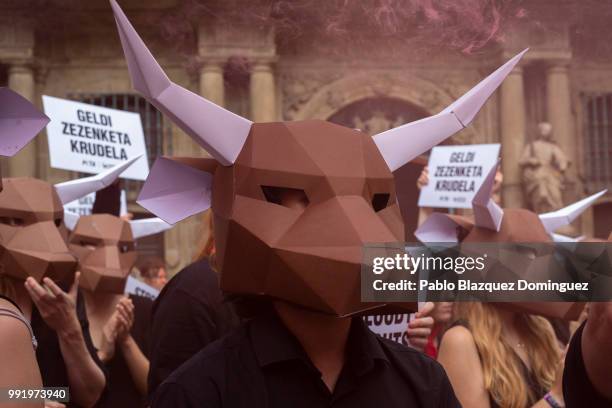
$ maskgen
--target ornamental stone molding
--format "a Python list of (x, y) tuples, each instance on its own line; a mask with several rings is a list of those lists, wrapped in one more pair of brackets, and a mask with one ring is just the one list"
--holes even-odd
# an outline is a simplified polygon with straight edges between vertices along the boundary
[[(381, 97), (398, 99), (409, 103), (431, 114), (438, 113), (460, 96), (461, 92), (452, 96), (436, 84), (422, 78), (402, 72), (401, 74), (385, 73), (361, 73), (342, 77), (327, 83), (317, 80), (313, 77), (301, 77), (292, 81), (285, 79), (283, 91), (285, 96), (289, 90), (296, 91), (301, 91), (301, 95), (292, 95), (285, 102), (285, 119), (290, 120), (321, 119), (326, 120), (343, 107), (364, 99)], [(461, 144), (470, 143), (480, 139), (474, 127), (469, 127), (453, 137), (453, 142)]]

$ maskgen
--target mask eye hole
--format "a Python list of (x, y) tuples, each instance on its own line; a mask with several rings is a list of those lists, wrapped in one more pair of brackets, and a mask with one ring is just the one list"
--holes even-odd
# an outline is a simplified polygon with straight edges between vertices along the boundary
[(388, 206), (390, 195), (391, 194), (385, 193), (377, 193), (373, 195), (372, 200), (372, 206), (375, 211), (378, 212), (384, 209)]
[(94, 249), (97, 247), (97, 243), (93, 242), (94, 241), (85, 240), (81, 239), (79, 243), (81, 247), (86, 247), (90, 249)]
[(23, 219), (15, 217), (0, 217), (0, 223), (3, 224), (11, 226), (22, 226), (26, 223)]
[(308, 206), (309, 202), (308, 198), (304, 190), (284, 187), (266, 186), (261, 186), (262, 191), (267, 201), (272, 203), (290, 208), (304, 208)]
[(59, 228), (62, 222), (62, 218), (58, 218), (54, 220), (54, 222), (56, 226), (57, 227)]
[(134, 250), (134, 245), (129, 243), (119, 243), (118, 245), (120, 253), (126, 253), (130, 251)]

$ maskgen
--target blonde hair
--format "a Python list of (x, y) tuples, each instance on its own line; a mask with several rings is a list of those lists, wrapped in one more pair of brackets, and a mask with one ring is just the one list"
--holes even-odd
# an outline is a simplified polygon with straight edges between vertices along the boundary
[[(455, 304), (455, 318), (466, 321), (473, 336), (481, 361), (485, 387), (492, 399), (500, 406), (506, 408), (523, 408), (536, 402), (541, 396), (533, 395), (533, 391), (527, 385), (520, 359), (502, 335), (502, 321), (497, 306), (491, 304), (475, 302), (459, 302)], [(544, 389), (550, 389), (554, 381), (556, 369), (559, 359), (559, 351), (553, 329), (549, 322), (544, 318), (528, 314), (520, 313), (516, 315), (519, 335), (527, 353), (530, 369), (539, 385)]]

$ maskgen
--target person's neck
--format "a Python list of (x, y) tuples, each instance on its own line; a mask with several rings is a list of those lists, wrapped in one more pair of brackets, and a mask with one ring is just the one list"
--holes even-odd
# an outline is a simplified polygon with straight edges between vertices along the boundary
[(83, 290), (83, 292), (86, 304), (87, 313), (93, 315), (102, 314), (106, 314), (113, 311), (115, 307), (122, 295), (113, 293), (109, 293), (99, 292), (87, 290)]
[(286, 327), (298, 340), (311, 361), (322, 374), (322, 379), (330, 390), (334, 389), (337, 380), (344, 364), (345, 356), (345, 350), (351, 324), (351, 318), (340, 318), (309, 310), (283, 302), (275, 302), (274, 307), (278, 316)]
[(512, 346), (513, 348), (522, 347), (522, 334), (517, 325), (517, 313), (511, 310), (503, 308), (498, 307), (498, 311), (500, 318), (502, 326), (502, 334), (506, 339)]

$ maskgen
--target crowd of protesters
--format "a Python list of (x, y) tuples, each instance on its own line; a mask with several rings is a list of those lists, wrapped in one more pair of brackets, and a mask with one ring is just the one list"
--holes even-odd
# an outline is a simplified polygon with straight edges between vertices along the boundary
[[(67, 386), (70, 390), (70, 406), (130, 407), (147, 406), (240, 406), (240, 401), (251, 399), (256, 407), (264, 392), (268, 406), (321, 406), (323, 401), (334, 406), (373, 406), (381, 393), (392, 393), (397, 403), (383, 406), (541, 407), (574, 406), (612, 406), (612, 364), (598, 356), (612, 350), (612, 303), (588, 304), (571, 333), (569, 324), (487, 303), (461, 302), (427, 303), (405, 328), (410, 346), (374, 340), (362, 318), (338, 319), (280, 302), (228, 298), (221, 291), (216, 267), (212, 217), (204, 218), (211, 233), (197, 253), (197, 259), (166, 282), (166, 267), (160, 258), (148, 258), (136, 264), (142, 280), (161, 291), (155, 302), (140, 296), (97, 293), (79, 288), (80, 271), (72, 282), (59, 284), (46, 277), (40, 283), (31, 277), (22, 281), (0, 273), (0, 386), (9, 387)], [(354, 400), (350, 389), (370, 382), (371, 392)], [(426, 168), (417, 182), (420, 188), (428, 181)], [(224, 390), (205, 378), (222, 378)], [(294, 315), (300, 315), (303, 325), (292, 328)], [(44, 406), (61, 407), (63, 403), (47, 400)], [(566, 330), (554, 330), (554, 325), (566, 326)]]
[[(143, 95), (210, 151), (214, 159), (164, 159), (149, 172), (156, 189), (170, 193), (152, 206), (176, 221), (196, 213), (192, 209), (212, 208), (204, 222), (210, 233), (196, 252), (196, 260), (169, 279), (161, 257), (136, 261), (135, 241), (147, 229), (156, 233), (170, 227), (159, 219), (141, 223), (119, 215), (119, 187), (113, 180), (88, 192), (71, 184), (68, 193), (38, 179), (6, 178), (0, 200), (0, 406), (99, 407), (467, 407), (481, 408), (612, 407), (612, 306), (612, 302), (588, 303), (577, 321), (571, 322), (499, 303), (473, 302), (425, 302), (403, 328), (407, 345), (377, 336), (368, 326), (367, 314), (396, 313), (403, 305), (387, 303), (367, 305), (355, 296), (360, 254), (368, 238), (403, 238), (403, 223), (396, 200), (392, 172), (466, 126), (526, 51), (513, 58), (440, 114), (373, 137), (321, 121), (307, 121), (296, 124), (253, 124), (170, 82), (114, 0), (110, 0), (134, 84)], [(493, 237), (508, 219), (498, 204), (502, 176), (494, 167), (482, 184), (492, 191), (476, 192), (472, 231), (482, 227)], [(76, 219), (60, 207), (77, 190), (83, 193), (97, 192), (93, 214)], [(9, 392), (66, 386), (70, 396), (62, 401), (6, 398)], [(155, 300), (123, 292), (131, 269), (139, 270), (139, 280), (160, 293)], [(549, 242), (549, 233), (534, 213), (518, 212), (534, 222), (521, 228), (536, 230)], [(448, 222), (456, 239), (466, 219)], [(422, 208), (419, 226), (432, 218), (432, 211)], [(426, 168), (417, 181), (419, 189), (429, 182)], [(233, 263), (234, 282), (227, 286), (228, 263)], [(103, 177), (117, 178), (122, 171), (110, 169)], [(282, 239), (290, 244), (275, 248)]]

